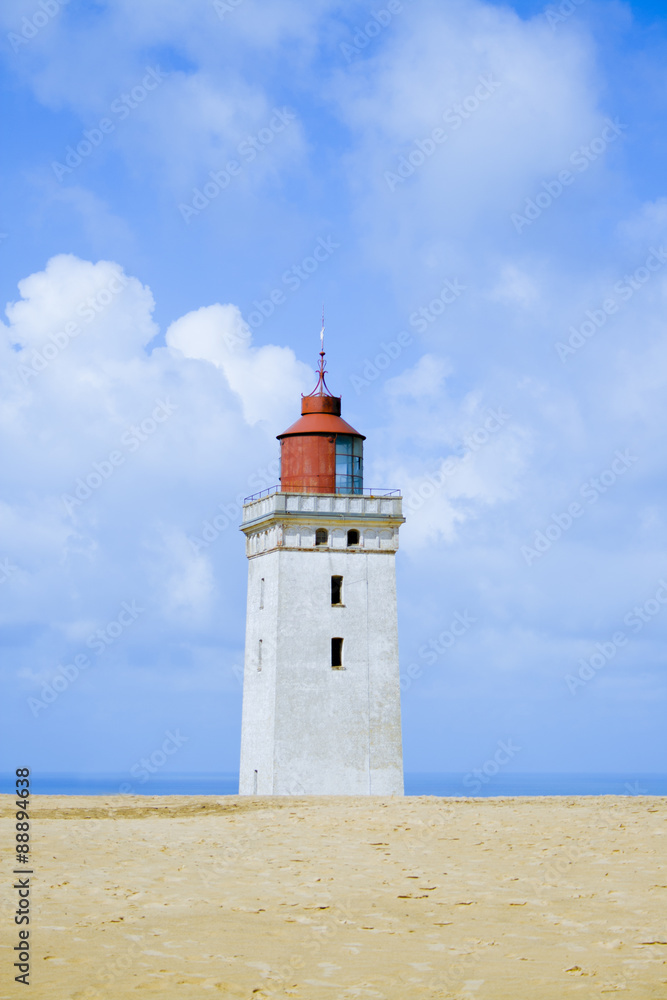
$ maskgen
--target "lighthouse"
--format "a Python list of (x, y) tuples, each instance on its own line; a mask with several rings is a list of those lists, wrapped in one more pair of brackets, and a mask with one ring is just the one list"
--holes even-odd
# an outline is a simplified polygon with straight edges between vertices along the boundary
[(363, 486), (363, 436), (341, 417), (341, 400), (327, 388), (324, 347), (322, 343), (317, 384), (313, 392), (301, 398), (301, 418), (279, 435), (281, 464), (280, 485), (244, 501), (242, 530), (246, 538), (248, 582), (239, 794), (244, 795), (403, 795), (403, 781), (395, 562), (403, 503), (398, 491), (369, 489)]

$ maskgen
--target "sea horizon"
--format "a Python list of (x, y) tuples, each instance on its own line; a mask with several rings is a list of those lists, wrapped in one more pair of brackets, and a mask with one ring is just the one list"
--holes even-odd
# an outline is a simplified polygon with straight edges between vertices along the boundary
[[(567, 796), (632, 795), (667, 796), (667, 773), (614, 772), (515, 772), (495, 775), (482, 780), (469, 772), (405, 772), (405, 795), (461, 798)], [(193, 772), (155, 774), (143, 782), (126, 773), (97, 772), (44, 772), (32, 771), (31, 776), (31, 792), (35, 795), (206, 795), (219, 796), (238, 794), (238, 772)], [(7, 793), (12, 792), (15, 779), (14, 774), (2, 774), (2, 788)]]

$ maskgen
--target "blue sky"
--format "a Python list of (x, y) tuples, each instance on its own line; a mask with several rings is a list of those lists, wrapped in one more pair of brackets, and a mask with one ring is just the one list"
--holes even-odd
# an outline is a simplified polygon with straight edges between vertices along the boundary
[[(0, 437), (5, 475), (0, 508), (0, 624), (5, 720), (16, 761), (43, 770), (126, 772), (177, 728), (187, 739), (166, 765), (180, 771), (232, 771), (238, 767), (246, 569), (237, 498), (276, 481), (277, 435), (299, 414), (299, 394), (314, 384), (321, 304), (326, 306), (329, 385), (343, 397), (343, 416), (366, 435), (366, 485), (402, 488), (408, 517), (397, 561), (406, 770), (468, 772), (492, 758), (501, 739), (520, 747), (506, 767), (521, 771), (664, 771), (667, 615), (664, 433), (667, 371), (666, 18), (661, 4), (582, 1), (548, 5), (412, 0), (380, 4), (277, 0), (68, 3), (46, 0), (1, 12), (3, 113), (2, 303)], [(469, 624), (451, 644), (448, 629), (459, 614)]]

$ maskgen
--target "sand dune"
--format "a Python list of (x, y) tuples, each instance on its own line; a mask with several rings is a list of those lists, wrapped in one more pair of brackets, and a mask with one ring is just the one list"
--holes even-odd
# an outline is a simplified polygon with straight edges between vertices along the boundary
[[(635, 797), (465, 800), (413, 798), (391, 800), (358, 798), (289, 799), (90, 797), (41, 797), (33, 799), (32, 997), (47, 1000), (229, 997), (256, 1000), (272, 997), (342, 1000), (362, 998), (466, 998), (470, 1000), (558, 1000), (616, 995), (632, 998), (667, 998), (667, 879), (665, 841), (667, 799)], [(11, 868), (13, 798), (1, 796), (4, 864)], [(4, 892), (3, 925), (10, 929), (16, 900)], [(15, 998), (20, 988), (4, 973), (0, 996)], [(13, 962), (11, 933), (2, 936), (6, 970)]]

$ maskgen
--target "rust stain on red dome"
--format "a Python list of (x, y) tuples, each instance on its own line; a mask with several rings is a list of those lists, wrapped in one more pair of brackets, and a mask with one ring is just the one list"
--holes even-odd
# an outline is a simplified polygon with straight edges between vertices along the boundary
[(361, 434), (340, 417), (329, 413), (311, 413), (305, 414), (284, 432), (277, 436), (278, 440), (291, 436), (321, 434), (342, 434), (355, 436), (365, 440), (365, 436)]

